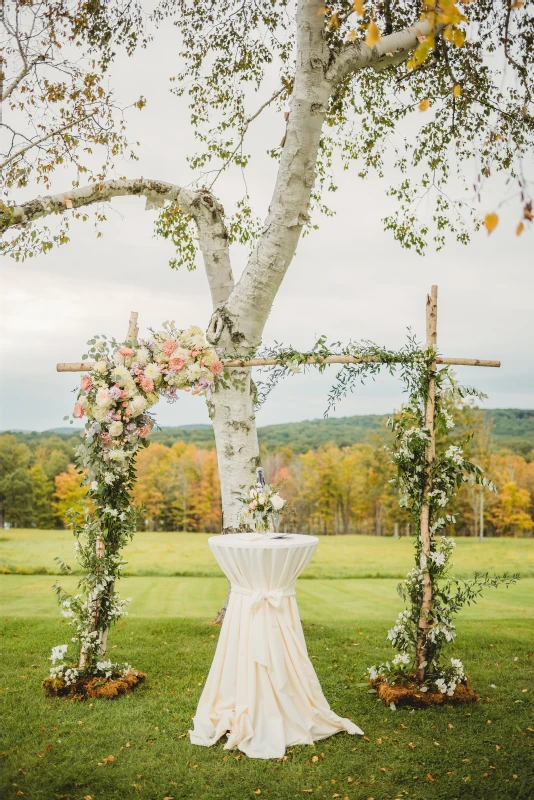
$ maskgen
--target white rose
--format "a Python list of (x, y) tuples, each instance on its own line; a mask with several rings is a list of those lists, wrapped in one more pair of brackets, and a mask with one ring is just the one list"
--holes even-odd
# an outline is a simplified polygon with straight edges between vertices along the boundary
[(266, 501), (266, 497), (264, 493), (262, 492), (261, 491), (258, 495), (258, 500), (259, 504), (264, 505)]
[(93, 371), (102, 374), (107, 370), (108, 366), (107, 362), (103, 361), (97, 361), (93, 367)]
[(108, 408), (112, 402), (112, 398), (110, 394), (109, 389), (105, 388), (100, 388), (97, 392), (95, 400), (97, 405), (102, 408)]
[(137, 416), (143, 412), (147, 407), (148, 404), (145, 398), (139, 395), (130, 402), (130, 407), (134, 413), (133, 415)]
[(280, 495), (276, 493), (271, 496), (271, 503), (274, 509), (278, 511), (279, 510), (285, 505), (285, 501), (284, 499), (280, 497)]
[(123, 430), (123, 423), (119, 421), (115, 421), (110, 425), (109, 430), (109, 432), (112, 437), (115, 437), (120, 436)]

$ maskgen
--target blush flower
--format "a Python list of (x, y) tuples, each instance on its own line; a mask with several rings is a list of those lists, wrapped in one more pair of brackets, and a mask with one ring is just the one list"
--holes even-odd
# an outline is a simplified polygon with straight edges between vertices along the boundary
[(81, 403), (77, 402), (74, 407), (73, 414), (74, 418), (82, 418), (84, 415), (84, 409)]
[(154, 381), (149, 378), (143, 375), (140, 379), (141, 386), (145, 392), (152, 392), (154, 389)]
[(151, 427), (150, 425), (146, 425), (144, 426), (138, 430), (138, 436), (141, 438), (147, 438), (149, 435), (151, 431)]
[(86, 391), (87, 392), (91, 388), (92, 382), (92, 378), (89, 376), (83, 376), (81, 379), (80, 386), (82, 391)]
[(222, 362), (223, 361), (218, 360), (211, 364), (210, 369), (212, 373), (214, 376), (218, 376), (222, 374), (224, 370), (224, 366)]
[(169, 357), (171, 356), (173, 352), (177, 349), (177, 342), (171, 339), (166, 340), (161, 346), (161, 350)]
[(173, 357), (175, 358), (170, 358), (169, 363), (169, 367), (171, 370), (178, 371), (182, 370), (185, 365), (184, 359), (177, 357)]
[(131, 357), (135, 354), (133, 349), (129, 347), (123, 346), (118, 351), (121, 356), (126, 357)]

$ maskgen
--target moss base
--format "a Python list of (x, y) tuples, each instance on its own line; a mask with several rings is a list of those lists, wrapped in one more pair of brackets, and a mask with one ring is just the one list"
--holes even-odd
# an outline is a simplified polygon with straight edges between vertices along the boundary
[(125, 674), (115, 673), (108, 678), (98, 677), (88, 675), (82, 677), (73, 684), (67, 685), (63, 678), (57, 678), (47, 677), (42, 684), (47, 697), (66, 697), (81, 700), (97, 698), (104, 698), (111, 699), (132, 691), (147, 678), (146, 674), (136, 670), (130, 670)]
[(371, 681), (371, 685), (377, 692), (378, 696), (388, 705), (392, 702), (397, 706), (407, 705), (421, 707), (436, 705), (456, 705), (475, 702), (480, 698), (470, 686), (468, 681), (464, 684), (459, 684), (452, 696), (439, 692), (421, 692), (418, 684), (415, 680), (402, 683), (389, 684), (381, 678), (377, 678)]

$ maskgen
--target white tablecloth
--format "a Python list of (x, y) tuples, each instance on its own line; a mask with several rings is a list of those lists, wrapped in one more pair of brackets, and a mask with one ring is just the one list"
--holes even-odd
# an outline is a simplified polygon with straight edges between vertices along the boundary
[(364, 733), (354, 723), (335, 714), (326, 701), (307, 651), (295, 597), (295, 581), (311, 559), (318, 545), (318, 538), (295, 534), (289, 539), (245, 541), (236, 534), (210, 537), (209, 545), (219, 564), (231, 582), (231, 594), (212, 665), (198, 705), (190, 738), (193, 744), (210, 746), (228, 732), (225, 749), (238, 749), (252, 758), (282, 758), (288, 745), (309, 744), (343, 730), (351, 734)]

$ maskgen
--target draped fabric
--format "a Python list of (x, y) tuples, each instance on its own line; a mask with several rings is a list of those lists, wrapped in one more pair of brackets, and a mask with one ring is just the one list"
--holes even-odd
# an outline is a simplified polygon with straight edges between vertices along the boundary
[(296, 534), (289, 539), (264, 539), (257, 541), (245, 541), (234, 534), (209, 538), (209, 546), (232, 585), (229, 602), (212, 665), (198, 705), (190, 738), (193, 744), (209, 746), (228, 733), (225, 749), (238, 749), (253, 758), (280, 758), (288, 745), (309, 744), (343, 730), (351, 734), (364, 733), (353, 722), (335, 715), (326, 701), (307, 651), (295, 596), (295, 581), (310, 561), (318, 545), (318, 538)]

